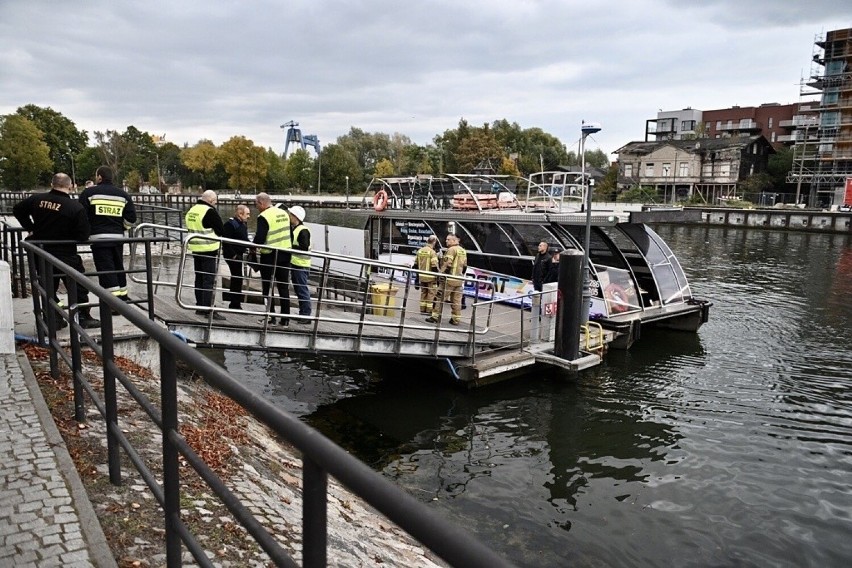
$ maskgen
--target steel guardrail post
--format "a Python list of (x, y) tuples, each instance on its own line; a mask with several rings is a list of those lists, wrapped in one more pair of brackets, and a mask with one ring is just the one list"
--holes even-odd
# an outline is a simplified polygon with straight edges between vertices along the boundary
[(180, 512), (180, 491), (179, 454), (177, 449), (169, 440), (170, 431), (179, 433), (177, 409), (177, 370), (175, 354), (161, 346), (160, 351), (161, 381), (161, 404), (164, 500), (163, 506), (166, 536), (166, 555), (167, 565), (172, 568), (181, 567), (181, 539), (178, 527)]
[(116, 377), (111, 371), (108, 363), (114, 360), (113, 323), (112, 313), (110, 309), (105, 303), (100, 303), (99, 313), (101, 321), (102, 355), (102, 364), (104, 387), (104, 403), (106, 414), (107, 452), (108, 466), (110, 482), (117, 486), (121, 484), (120, 446), (113, 429), (118, 429), (117, 418), (118, 413), (117, 404)]
[(327, 496), (328, 474), (315, 462), (307, 456), (303, 458), (303, 564), (305, 568), (324, 568), (327, 564)]

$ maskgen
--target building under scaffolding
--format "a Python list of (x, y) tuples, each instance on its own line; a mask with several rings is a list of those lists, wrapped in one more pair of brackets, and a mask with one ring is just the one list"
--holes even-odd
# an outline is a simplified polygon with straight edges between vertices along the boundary
[(793, 134), (795, 138), (793, 165), (787, 181), (796, 184), (797, 203), (806, 200), (807, 205), (813, 207), (827, 207), (843, 203), (844, 185), (847, 178), (852, 178), (852, 28), (828, 31), (824, 37), (816, 37), (810, 77), (801, 82), (799, 112), (793, 119), (795, 130)]

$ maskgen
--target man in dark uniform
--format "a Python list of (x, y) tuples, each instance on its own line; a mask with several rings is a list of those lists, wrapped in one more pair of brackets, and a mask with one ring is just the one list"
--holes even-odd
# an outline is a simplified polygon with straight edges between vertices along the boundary
[(96, 170), (95, 179), (97, 185), (89, 186), (80, 194), (79, 201), (87, 212), (91, 230), (91, 250), (96, 269), (100, 273), (98, 277), (100, 285), (122, 300), (129, 301), (126, 275), (123, 260), (123, 243), (112, 241), (124, 236), (125, 230), (136, 222), (136, 210), (130, 197), (124, 190), (113, 186), (113, 172), (108, 166), (101, 166)]
[[(223, 243), (222, 249), (223, 254), (230, 271), (230, 279), (229, 292), (223, 293), (223, 299), (229, 302), (228, 307), (232, 309), (242, 309), (241, 303), (244, 297), (242, 293), (243, 279), (243, 258), (247, 247), (232, 243)], [(223, 237), (234, 240), (249, 241), (247, 223), (250, 213), (248, 206), (240, 204), (236, 207), (234, 216), (224, 223)]]
[[(72, 187), (72, 180), (67, 174), (58, 173), (53, 176), (51, 192), (34, 194), (13, 206), (13, 214), (23, 228), (31, 233), (28, 238), (37, 241), (86, 241), (90, 234), (90, 227), (84, 207), (69, 197)], [(46, 251), (79, 272), (84, 272), (82, 260), (77, 252), (77, 246), (74, 242), (43, 246)], [(100, 326), (100, 321), (91, 317), (89, 308), (81, 308), (78, 313), (80, 325), (85, 328), (96, 328)], [(71, 290), (70, 279), (63, 273), (54, 267), (54, 301), (59, 302), (55, 292), (61, 278), (65, 283), (66, 289)], [(77, 303), (86, 304), (89, 300), (86, 288), (77, 285)], [(59, 327), (65, 327), (65, 320), (59, 319)]]
[(544, 283), (550, 268), (551, 260), (551, 255), (549, 249), (549, 244), (543, 241), (539, 243), (537, 253), (534, 260), (532, 275), (532, 282), (535, 291), (542, 291)]
[[(213, 239), (196, 238), (189, 241), (188, 248), (193, 258), (195, 273), (195, 289), (196, 303), (199, 308), (196, 313), (207, 316), (214, 303), (214, 291), (220, 242)], [(214, 236), (222, 236), (224, 227), (220, 216), (215, 207), (218, 201), (217, 194), (212, 190), (205, 190), (194, 206), (189, 209), (185, 216), (185, 224), (188, 231), (200, 237)], [(212, 315), (213, 320), (224, 320), (225, 316), (215, 311)]]

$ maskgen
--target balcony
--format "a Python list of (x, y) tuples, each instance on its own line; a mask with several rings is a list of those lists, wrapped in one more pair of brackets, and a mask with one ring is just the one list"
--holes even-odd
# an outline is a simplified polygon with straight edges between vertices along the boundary
[(800, 128), (804, 129), (809, 128), (816, 128), (819, 124), (819, 118), (814, 116), (815, 117), (795, 117), (791, 120), (782, 120), (778, 122), (780, 128)]
[(757, 131), (761, 130), (761, 126), (757, 122), (753, 120), (744, 120), (739, 122), (736, 124), (724, 124), (717, 128), (717, 131), (737, 131), (750, 130)]

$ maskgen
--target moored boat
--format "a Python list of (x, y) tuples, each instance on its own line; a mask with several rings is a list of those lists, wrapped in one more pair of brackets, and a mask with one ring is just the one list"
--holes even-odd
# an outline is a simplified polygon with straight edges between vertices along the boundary
[[(465, 286), (465, 296), (480, 297), (480, 288), (473, 283), (476, 279), (489, 282), (487, 294), (524, 308), (529, 307), (533, 261), (539, 242), (544, 241), (555, 251), (582, 250), (586, 224), (586, 213), (562, 211), (560, 207), (532, 208), (528, 206), (529, 199), (518, 200), (517, 195), (530, 195), (543, 187), (532, 180), (502, 176), (449, 175), (441, 178), (414, 178), (374, 181), (363, 200), (364, 208), (350, 212), (363, 218), (365, 256), (410, 267), (416, 252), (433, 233), (443, 242), (447, 234), (456, 234), (467, 251), (469, 283)], [(655, 326), (695, 332), (708, 319), (711, 303), (694, 297), (684, 271), (672, 250), (658, 234), (646, 224), (631, 222), (629, 213), (592, 210), (589, 255), (592, 288), (589, 317), (604, 327), (619, 332), (619, 339), (612, 346), (626, 348), (640, 338), (642, 326)], [(560, 183), (557, 196), (553, 176), (544, 191), (551, 198), (569, 196), (574, 203), (583, 203), (582, 188), (575, 183)], [(388, 193), (390, 206), (380, 212), (369, 206), (370, 193), (377, 187)], [(511, 207), (491, 206), (504, 192)], [(466, 207), (453, 207), (458, 203), (465, 203)]]

